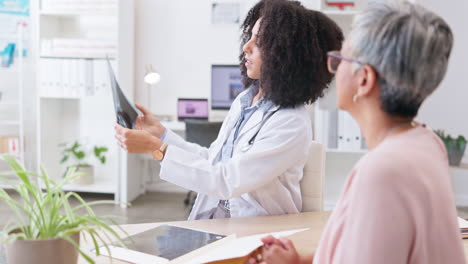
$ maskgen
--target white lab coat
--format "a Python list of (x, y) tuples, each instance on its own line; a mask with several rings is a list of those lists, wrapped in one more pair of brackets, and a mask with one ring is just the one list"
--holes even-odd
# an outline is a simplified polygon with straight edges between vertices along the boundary
[(231, 217), (243, 217), (299, 213), (302, 207), (300, 184), (312, 141), (312, 134), (311, 121), (308, 112), (303, 105), (295, 108), (280, 109), (265, 123), (258, 134), (254, 143), (249, 150), (243, 148), (257, 131), (263, 118), (270, 112), (277, 110), (279, 106), (274, 106), (266, 113), (257, 110), (250, 118), (240, 132), (234, 147), (232, 158), (224, 163), (220, 162), (214, 163), (221, 151), (225, 141), (238, 119), (241, 111), (240, 97), (246, 92), (242, 92), (236, 99), (222, 125), (217, 139), (207, 148), (186, 141), (169, 129), (164, 140), (168, 145), (165, 157), (161, 165), (160, 177), (164, 180), (199, 193), (188, 220), (194, 220), (197, 215), (215, 208), (220, 200), (229, 200)]

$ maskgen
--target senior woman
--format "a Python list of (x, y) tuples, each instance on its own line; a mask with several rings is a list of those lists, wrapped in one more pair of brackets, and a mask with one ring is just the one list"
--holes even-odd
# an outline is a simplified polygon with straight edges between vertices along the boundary
[(340, 52), (329, 53), (329, 67), (331, 72), (336, 72), (337, 100), (339, 108), (348, 111), (358, 123), (368, 143), (369, 151), (355, 166), (349, 175), (343, 192), (326, 226), (314, 256), (303, 257), (298, 255), (290, 240), (268, 237), (263, 239), (268, 249), (264, 250), (262, 263), (310, 263), (323, 264), (334, 263), (369, 264), (438, 263), (463, 264), (465, 260), (460, 233), (456, 221), (456, 212), (453, 199), (446, 151), (442, 142), (429, 128), (414, 121), (421, 104), (438, 86), (445, 75), (453, 42), (452, 31), (442, 18), (420, 6), (408, 3), (393, 2), (370, 5), (355, 21), (351, 31)]

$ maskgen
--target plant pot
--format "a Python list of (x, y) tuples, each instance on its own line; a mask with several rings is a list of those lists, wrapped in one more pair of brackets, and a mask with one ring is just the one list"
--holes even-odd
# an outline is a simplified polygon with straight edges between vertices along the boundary
[(73, 181), (74, 184), (81, 185), (89, 185), (94, 183), (94, 167), (92, 166), (82, 166), (84, 167), (79, 167), (77, 170), (77, 172), (83, 174), (78, 178)]
[(460, 149), (461, 148), (457, 148), (455, 144), (450, 144), (448, 145), (446, 144), (448, 155), (449, 160), (449, 164), (453, 166), (459, 166), (464, 155), (466, 144)]
[[(32, 264), (30, 263), (39, 264), (76, 264), (78, 261), (78, 252), (71, 243), (61, 238), (55, 239), (22, 240), (17, 240), (10, 244), (5, 246), (7, 263), (10, 264)], [(74, 241), (79, 245), (79, 232), (71, 236)]]

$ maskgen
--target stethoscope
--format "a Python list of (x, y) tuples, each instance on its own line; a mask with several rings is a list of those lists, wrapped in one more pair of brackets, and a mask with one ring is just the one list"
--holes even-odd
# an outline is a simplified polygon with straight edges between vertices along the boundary
[(246, 152), (251, 149), (251, 148), (255, 142), (256, 138), (264, 124), (271, 118), (272, 115), (276, 113), (279, 109), (276, 110), (270, 113), (265, 117), (263, 119), (255, 134), (252, 136), (248, 142), (248, 144), (242, 147), (241, 150), (242, 152)]

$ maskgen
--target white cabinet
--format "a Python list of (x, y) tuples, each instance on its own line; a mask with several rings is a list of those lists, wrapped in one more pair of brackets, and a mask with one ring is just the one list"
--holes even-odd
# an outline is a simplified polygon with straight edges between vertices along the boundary
[(113, 194), (116, 201), (129, 202), (144, 190), (137, 179), (140, 160), (137, 156), (124, 154), (115, 143), (114, 130), (115, 117), (106, 58), (110, 60), (122, 89), (132, 101), (134, 96), (134, 75), (133, 70), (134, 42), (134, 2), (127, 0), (96, 0), (90, 1), (68, 0), (43, 0), (32, 3), (37, 5), (37, 28), (36, 43), (38, 52), (37, 61), (37, 82), (38, 96), (37, 109), (39, 120), (37, 135), (38, 145), (38, 167), (42, 165), (53, 179), (60, 179), (68, 165), (60, 163), (62, 157), (60, 144), (66, 143), (70, 144), (77, 140), (85, 145), (84, 149), (90, 149), (94, 146), (104, 146), (108, 148), (105, 164), (101, 164), (95, 159), (90, 159), (89, 163), (94, 165), (94, 183), (89, 185), (68, 185), (63, 188), (70, 191)]

